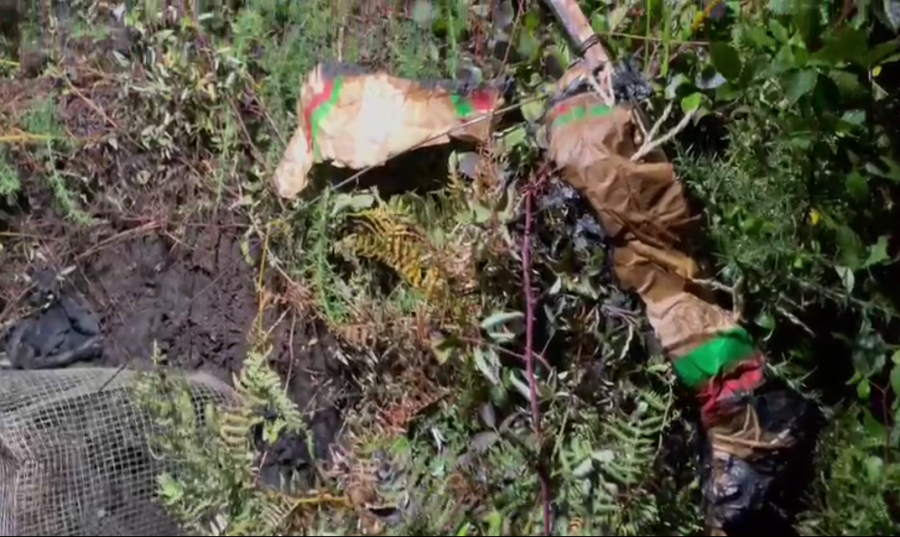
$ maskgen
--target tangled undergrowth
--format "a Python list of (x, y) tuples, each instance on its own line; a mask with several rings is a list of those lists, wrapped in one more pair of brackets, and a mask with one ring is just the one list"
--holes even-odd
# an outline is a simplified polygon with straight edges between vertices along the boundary
[[(302, 434), (301, 410), (286, 399), (265, 361), (265, 328), (239, 379), (235, 409), (199, 412), (182, 396), (156, 407), (166, 451), (186, 464), (183, 476), (160, 476), (160, 493), (172, 512), (196, 534), (534, 534), (551, 522), (553, 534), (682, 535), (702, 532), (698, 458), (701, 446), (692, 404), (676, 383), (634, 298), (618, 290), (609, 270), (603, 231), (582, 198), (544, 165), (539, 127), (542, 87), (572, 60), (563, 41), (534, 3), (508, 4), (492, 14), (487, 2), (424, 2), (408, 13), (378, 12), (380, 2), (353, 9), (341, 2), (258, 0), (238, 9), (194, 14), (143, 3), (120, 18), (87, 0), (73, 5), (67, 42), (57, 40), (38, 77), (25, 72), (24, 58), (3, 61), (0, 179), (3, 212), (54, 208), (82, 230), (102, 219), (154, 218), (178, 223), (200, 213), (237, 210), (248, 220), (246, 258), (265, 279), (274, 271), (280, 301), (340, 339), (336, 355), (356, 387), (343, 403), (344, 433), (312, 477), (273, 488), (259, 479), (257, 449), (285, 433)], [(895, 159), (898, 42), (893, 11), (874, 6), (842, 12), (845, 2), (772, 2), (765, 7), (711, 1), (710, 6), (585, 1), (582, 5), (616, 57), (633, 54), (646, 71), (656, 93), (646, 105), (658, 114), (668, 101), (699, 118), (672, 143), (679, 173), (704, 214), (705, 241), (697, 246), (724, 288), (743, 280), (748, 327), (762, 341), (775, 373), (820, 404), (830, 421), (822, 432), (814, 477), (789, 509), (801, 534), (872, 535), (897, 532), (900, 352), (893, 334), (897, 325), (895, 205), (900, 168)], [(391, 169), (389, 180), (334, 188), (328, 170), (316, 171), (316, 191), (285, 208), (266, 188), (292, 127), (300, 77), (321, 59), (336, 59), (415, 78), (513, 76), (522, 103), (485, 147), (416, 152), (423, 167)], [(0, 254), (11, 260), (22, 251), (14, 236), (0, 235)], [(147, 393), (178, 389), (151, 375)]]

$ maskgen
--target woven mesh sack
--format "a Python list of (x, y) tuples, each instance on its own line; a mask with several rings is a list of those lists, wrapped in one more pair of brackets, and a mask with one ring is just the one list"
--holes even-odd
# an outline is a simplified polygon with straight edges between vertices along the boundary
[[(183, 534), (156, 499), (157, 475), (171, 469), (160, 458), (153, 455), (147, 440), (152, 421), (141, 409), (135, 397), (134, 384), (138, 376), (137, 372), (112, 368), (78, 368), (50, 371), (0, 371), (0, 535), (57, 535), (61, 536), (102, 535), (178, 535)], [(234, 400), (231, 388), (207, 374), (194, 374), (186, 376), (198, 411), (206, 402), (221, 404)]]

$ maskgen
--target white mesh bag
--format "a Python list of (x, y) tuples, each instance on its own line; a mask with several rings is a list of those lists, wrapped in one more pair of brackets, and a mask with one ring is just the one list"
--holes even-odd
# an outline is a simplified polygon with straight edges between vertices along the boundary
[[(111, 368), (76, 368), (44, 371), (0, 371), (0, 535), (57, 535), (61, 536), (102, 535), (178, 535), (182, 533), (156, 500), (157, 476), (167, 468), (165, 463), (152, 455), (148, 442), (151, 421), (141, 410), (133, 394), (136, 372)], [(221, 403), (231, 400), (234, 392), (226, 385), (208, 374), (187, 375), (198, 411), (205, 401)]]

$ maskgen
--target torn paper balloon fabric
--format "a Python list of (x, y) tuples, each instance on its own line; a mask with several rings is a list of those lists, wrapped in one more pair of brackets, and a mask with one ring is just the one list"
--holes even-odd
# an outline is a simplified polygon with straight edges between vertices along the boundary
[[(697, 219), (690, 213), (682, 184), (676, 178), (672, 165), (658, 149), (638, 159), (637, 128), (630, 105), (607, 105), (611, 97), (603, 98), (584, 83), (577, 92), (577, 74), (563, 79), (559, 98), (549, 105), (546, 116), (550, 157), (558, 166), (564, 179), (585, 196), (598, 216), (613, 250), (613, 267), (620, 286), (639, 295), (645, 304), (647, 317), (682, 383), (696, 393), (710, 448), (705, 462), (711, 470), (704, 487), (709, 525), (717, 531), (738, 522), (764, 503), (770, 465), (759, 462), (796, 443), (797, 422), (771, 420), (773, 404), (764, 373), (766, 358), (738, 322), (737, 316), (717, 305), (707, 290), (697, 283), (701, 272), (691, 255), (689, 242), (695, 236)], [(800, 402), (781, 410), (800, 415)]]
[(310, 171), (315, 164), (328, 161), (335, 166), (359, 170), (384, 163), (391, 158), (412, 149), (449, 143), (452, 138), (477, 142), (486, 141), (491, 129), (491, 115), (502, 103), (501, 91), (492, 87), (463, 92), (453, 87), (453, 83), (416, 81), (395, 77), (383, 72), (369, 73), (358, 67), (339, 64), (319, 64), (303, 80), (297, 106), (297, 126), (274, 176), (274, 183), (277, 193), (284, 198), (293, 198), (306, 188)]

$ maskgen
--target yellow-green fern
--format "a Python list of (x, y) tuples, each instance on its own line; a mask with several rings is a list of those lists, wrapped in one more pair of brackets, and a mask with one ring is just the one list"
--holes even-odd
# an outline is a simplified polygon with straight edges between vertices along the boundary
[(345, 238), (341, 245), (358, 257), (373, 259), (385, 264), (399, 275), (411, 286), (422, 293), (430, 300), (438, 301), (449, 295), (449, 275), (441, 266), (439, 253), (432, 246), (424, 233), (408, 220), (400, 210), (386, 205), (379, 205), (374, 208), (355, 214), (360, 230)]

